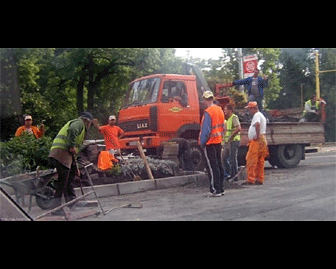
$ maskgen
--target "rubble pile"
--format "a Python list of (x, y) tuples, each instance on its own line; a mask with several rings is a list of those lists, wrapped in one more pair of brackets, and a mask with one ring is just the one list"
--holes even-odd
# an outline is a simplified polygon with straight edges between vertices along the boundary
[[(83, 185), (90, 186), (85, 171), (84, 166), (93, 162), (93, 165), (87, 168), (94, 185), (118, 183), (139, 180), (144, 180), (149, 178), (143, 160), (138, 156), (133, 156), (121, 158), (117, 156), (116, 157), (121, 161), (114, 165), (111, 170), (102, 171), (97, 167), (98, 157), (100, 151), (97, 144), (89, 144), (83, 148), (79, 155), (78, 161), (82, 177), (81, 176)], [(182, 172), (179, 168), (177, 163), (173, 161), (167, 160), (155, 159), (150, 157), (146, 157), (154, 178), (160, 178), (176, 176), (181, 174)], [(79, 186), (79, 181), (75, 184)]]

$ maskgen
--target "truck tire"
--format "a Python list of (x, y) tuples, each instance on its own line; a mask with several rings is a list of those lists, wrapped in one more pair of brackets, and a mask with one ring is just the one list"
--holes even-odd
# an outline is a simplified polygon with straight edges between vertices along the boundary
[(191, 163), (193, 167), (193, 170), (198, 171), (203, 171), (205, 167), (205, 158), (203, 149), (199, 146), (196, 140), (189, 140), (188, 143), (189, 143), (189, 147), (190, 153)]
[(276, 164), (278, 168), (292, 168), (297, 166), (302, 158), (303, 154), (303, 149), (302, 145), (296, 144), (290, 144), (286, 145), (281, 145), (277, 147)]

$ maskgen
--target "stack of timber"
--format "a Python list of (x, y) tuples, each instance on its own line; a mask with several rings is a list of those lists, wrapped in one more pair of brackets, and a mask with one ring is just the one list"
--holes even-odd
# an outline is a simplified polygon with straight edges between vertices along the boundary
[[(324, 132), (324, 124), (317, 122), (306, 122), (302, 123), (296, 122), (275, 122), (267, 124), (266, 138), (267, 138), (268, 145), (296, 144), (315, 143), (325, 143)], [(241, 145), (247, 145), (248, 141), (247, 135), (250, 124), (248, 123), (241, 123), (242, 128), (241, 135)]]

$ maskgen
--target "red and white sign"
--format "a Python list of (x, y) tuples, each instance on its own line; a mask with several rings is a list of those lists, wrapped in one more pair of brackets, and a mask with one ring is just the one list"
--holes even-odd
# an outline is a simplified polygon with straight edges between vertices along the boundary
[(243, 59), (244, 77), (245, 78), (253, 76), (254, 72), (254, 71), (257, 67), (258, 63), (258, 59), (256, 54), (252, 55), (244, 56)]

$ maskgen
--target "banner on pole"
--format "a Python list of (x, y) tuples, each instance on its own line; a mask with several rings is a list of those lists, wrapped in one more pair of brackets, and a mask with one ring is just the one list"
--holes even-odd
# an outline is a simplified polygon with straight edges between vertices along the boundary
[(245, 78), (253, 76), (254, 72), (254, 71), (257, 67), (258, 63), (258, 59), (257, 55), (253, 54), (255, 55), (251, 55), (245, 56), (244, 55), (243, 60), (244, 78)]

